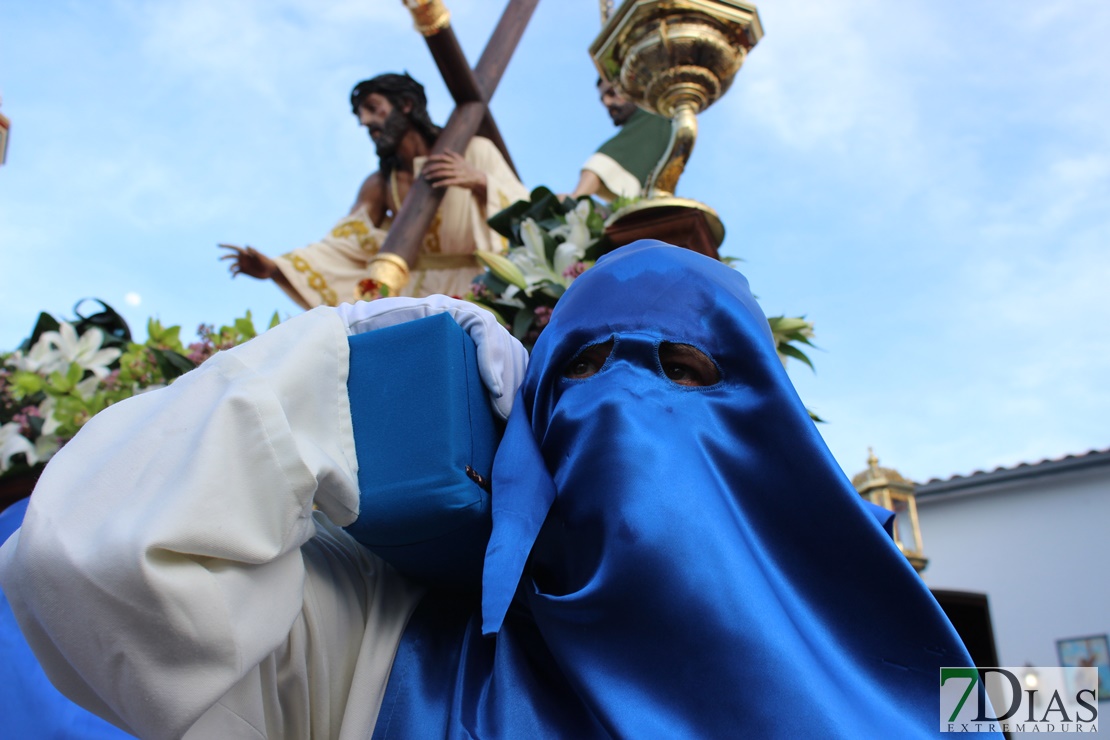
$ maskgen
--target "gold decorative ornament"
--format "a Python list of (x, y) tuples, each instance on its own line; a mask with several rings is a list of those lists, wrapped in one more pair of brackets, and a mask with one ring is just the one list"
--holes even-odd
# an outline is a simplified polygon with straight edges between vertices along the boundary
[(599, 6), (601, 22), (603, 27), (608, 22), (614, 11), (614, 0), (599, 0)]
[(741, 0), (626, 0), (609, 20), (589, 50), (602, 78), (620, 87), (624, 95), (646, 109), (672, 119), (672, 140), (649, 180), (646, 192), (649, 198), (671, 198), (692, 151), (697, 133), (696, 116), (719, 99), (727, 90), (749, 51), (764, 34), (755, 5)]
[(895, 542), (919, 574), (926, 568), (928, 561), (924, 554), (913, 483), (893, 469), (879, 467), (878, 459), (869, 447), (868, 469), (852, 477), (852, 484), (861, 496), (871, 502), (895, 513), (893, 532)]
[[(390, 252), (380, 252), (369, 261), (367, 268), (367, 280), (387, 288), (386, 296), (398, 296), (409, 280), (409, 268), (407, 263), (400, 255)], [(380, 297), (382, 293), (375, 294), (363, 290), (360, 286), (355, 297), (361, 300), (369, 300)]]
[(424, 36), (429, 37), (435, 35), (450, 25), (450, 13), (446, 8), (441, 0), (403, 0), (406, 7), (413, 17), (416, 30)]

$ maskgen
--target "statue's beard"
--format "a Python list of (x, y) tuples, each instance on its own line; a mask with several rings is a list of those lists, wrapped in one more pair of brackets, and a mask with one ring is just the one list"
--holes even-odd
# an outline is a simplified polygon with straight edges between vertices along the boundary
[[(410, 127), (410, 123), (407, 117), (394, 107), (381, 126), (368, 126), (368, 132), (375, 144), (381, 171), (392, 171), (398, 163), (397, 148)], [(378, 137), (375, 141), (373, 134), (378, 133)]]
[(608, 111), (615, 126), (623, 126), (632, 116), (635, 112), (637, 108), (636, 104), (631, 102), (627, 102), (619, 105), (613, 105), (607, 106)]

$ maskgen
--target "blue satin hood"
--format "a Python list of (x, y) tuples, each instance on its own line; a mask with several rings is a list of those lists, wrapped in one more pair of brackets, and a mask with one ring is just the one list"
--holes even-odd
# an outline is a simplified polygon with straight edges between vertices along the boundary
[[(481, 625), (472, 617), (452, 658), (440, 662), (452, 674), (446, 735), (488, 737), (563, 736), (669, 737), (933, 736), (939, 728), (938, 667), (971, 664), (964, 648), (932, 596), (833, 460), (783, 370), (764, 318), (740, 273), (704, 256), (657, 242), (639, 242), (607, 255), (568, 289), (537, 344), (493, 468), (493, 531), (485, 562)], [(721, 379), (709, 387), (686, 387), (667, 379), (657, 354), (661, 342), (693, 345), (714, 360)], [(582, 380), (564, 377), (565, 368), (585, 346), (613, 340), (613, 348), (600, 372)], [(397, 655), (404, 668), (432, 660), (430, 622), (415, 619), (414, 637)], [(438, 710), (425, 680), (421, 705), (408, 705), (419, 724)], [(397, 690), (392, 678), (386, 706), (398, 718)]]

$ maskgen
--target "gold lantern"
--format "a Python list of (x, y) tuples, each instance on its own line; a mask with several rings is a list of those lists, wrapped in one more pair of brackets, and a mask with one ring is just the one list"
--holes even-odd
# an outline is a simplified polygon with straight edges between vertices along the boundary
[(869, 447), (868, 469), (854, 476), (851, 482), (862, 497), (895, 513), (893, 532), (896, 544), (919, 573), (926, 568), (928, 561), (924, 554), (913, 483), (893, 469), (879, 467), (878, 459)]

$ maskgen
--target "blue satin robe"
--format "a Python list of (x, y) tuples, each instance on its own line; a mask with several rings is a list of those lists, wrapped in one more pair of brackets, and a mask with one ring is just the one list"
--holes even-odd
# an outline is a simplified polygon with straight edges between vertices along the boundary
[[(939, 667), (971, 665), (967, 652), (930, 593), (833, 460), (782, 368), (763, 315), (740, 274), (713, 259), (656, 242), (638, 242), (604, 257), (568, 289), (537, 344), (493, 468), (493, 534), (487, 549), (482, 593), (471, 598), (431, 593), (417, 610), (399, 647), (374, 738), (504, 738), (919, 737), (939, 734)], [(693, 345), (715, 360), (721, 380), (710, 387), (686, 387), (667, 379), (657, 353), (661, 341)], [(602, 370), (585, 379), (567, 379), (563, 370), (583, 347), (612, 340), (615, 344)]]

